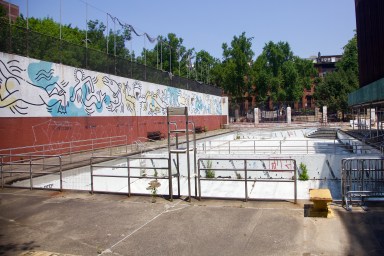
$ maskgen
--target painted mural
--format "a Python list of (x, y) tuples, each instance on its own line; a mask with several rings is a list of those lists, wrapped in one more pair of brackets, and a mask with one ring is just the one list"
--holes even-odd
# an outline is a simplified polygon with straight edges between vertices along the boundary
[(178, 107), (187, 106), (191, 115), (223, 115), (221, 97), (140, 81), (47, 62), (4, 53), (0, 53), (0, 117), (71, 117), (94, 116), (165, 116), (167, 106)]

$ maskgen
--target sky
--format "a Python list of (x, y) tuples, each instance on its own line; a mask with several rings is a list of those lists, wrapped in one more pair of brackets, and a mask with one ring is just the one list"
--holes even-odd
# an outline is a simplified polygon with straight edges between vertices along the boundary
[[(174, 33), (178, 37), (183, 39), (183, 44), (187, 49), (194, 48), (197, 52), (203, 49), (216, 58), (222, 59), (222, 44), (226, 42), (229, 46), (235, 35), (240, 36), (244, 31), (247, 38), (252, 37), (252, 49), (255, 54), (254, 60), (260, 54), (265, 44), (270, 41), (276, 42), (285, 41), (289, 43), (294, 54), (303, 58), (317, 55), (319, 51), (323, 55), (342, 54), (344, 45), (353, 37), (356, 26), (354, 0), (236, 0), (194, 0), (190, 1), (182, 0), (49, 0), (7, 0), (19, 6), (21, 12), (24, 16), (40, 18), (49, 17), (64, 24), (71, 24), (82, 29), (86, 29), (86, 21), (98, 19), (113, 30), (113, 21), (107, 17), (107, 13), (125, 23), (131, 25), (140, 33), (146, 32), (152, 37), (165, 36), (169, 33)], [(136, 55), (140, 54), (143, 47), (151, 50), (155, 45), (141, 37), (134, 36), (132, 42), (126, 46), (135, 51)]]

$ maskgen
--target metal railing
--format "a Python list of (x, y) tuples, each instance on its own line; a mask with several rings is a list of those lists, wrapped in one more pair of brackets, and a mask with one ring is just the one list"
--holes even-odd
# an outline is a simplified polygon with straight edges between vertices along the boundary
[[(134, 156), (126, 157), (118, 157), (100, 156), (98, 157), (91, 157), (90, 160), (91, 188), (91, 193), (94, 193), (95, 191), (106, 192), (105, 189), (99, 191), (95, 186), (95, 178), (113, 178), (112, 182), (116, 188), (119, 179), (127, 180), (126, 181), (123, 186), (127, 188), (127, 195), (131, 196), (131, 183), (141, 179), (166, 180), (171, 184), (173, 176), (168, 165), (168, 158), (162, 157), (132, 157)], [(121, 189), (117, 189), (108, 192), (121, 193), (126, 193)], [(160, 175), (158, 172), (162, 170), (166, 171), (166, 175)], [(145, 165), (148, 160), (150, 162), (150, 166)], [(160, 164), (158, 163), (164, 161), (165, 163)], [(120, 164), (115, 164), (117, 160)]]
[(353, 139), (315, 140), (317, 139), (305, 140), (288, 140), (284, 139), (278, 140), (267, 140), (259, 139), (261, 140), (247, 139), (238, 139), (234, 140), (217, 140), (205, 141), (197, 145), (197, 151), (209, 154), (310, 154), (321, 153), (344, 154), (348, 153), (363, 154), (378, 154), (383, 152), (361, 142), (357, 143), (357, 141)]
[[(23, 160), (7, 161), (2, 161), (10, 156), (6, 155), (0, 155), (0, 166), (1, 186), (3, 189), (4, 185), (5, 177), (11, 177), (15, 180), (20, 179), (24, 179), (28, 178), (30, 181), (29, 188), (32, 190), (34, 187), (33, 182), (33, 178), (43, 176), (41, 175), (55, 174), (59, 175), (59, 183), (55, 186), (51, 184), (38, 188), (51, 189), (57, 189), (62, 190), (63, 181), (62, 176), (62, 156), (58, 155), (33, 155), (31, 154), (27, 156), (25, 155), (14, 155), (14, 157), (23, 157)], [(13, 187), (17, 187), (17, 184), (12, 186)]]
[(384, 199), (384, 158), (380, 157), (370, 158), (364, 157), (362, 158), (350, 158), (342, 160), (341, 186), (342, 194), (342, 203), (346, 208), (347, 210), (351, 210), (352, 203), (357, 201), (363, 207), (365, 199), (371, 198), (379, 198)]
[[(125, 134), (121, 136), (117, 136), (100, 138), (84, 140), (80, 140), (54, 143), (37, 145), (13, 148), (0, 149), (0, 154), (4, 155), (4, 162), (9, 161), (21, 160), (31, 155), (38, 155), (43, 158), (50, 157), (51, 155), (55, 155), (68, 156), (68, 159), (63, 157), (63, 161), (67, 161), (72, 162), (72, 155), (84, 152), (91, 153), (93, 157), (93, 155), (97, 150), (104, 149), (108, 149), (111, 156), (113, 153), (113, 148), (117, 149), (122, 148), (126, 154), (128, 151), (128, 138)], [(5, 155), (7, 155), (8, 159), (5, 158)]]
[[(226, 158), (200, 158), (198, 161), (198, 196), (200, 200), (202, 196), (201, 181), (227, 182), (229, 181), (243, 183), (244, 185), (244, 199), (246, 202), (249, 198), (248, 183), (253, 182), (253, 186), (258, 182), (290, 182), (294, 183), (293, 195), (292, 197), (295, 203), (297, 202), (297, 181), (296, 160), (292, 159), (248, 159)], [(279, 173), (281, 177), (277, 178), (273, 177), (273, 174)], [(202, 177), (203, 172), (205, 172), (205, 177)], [(216, 177), (217, 173), (222, 175)], [(231, 175), (225, 175), (229, 173)]]

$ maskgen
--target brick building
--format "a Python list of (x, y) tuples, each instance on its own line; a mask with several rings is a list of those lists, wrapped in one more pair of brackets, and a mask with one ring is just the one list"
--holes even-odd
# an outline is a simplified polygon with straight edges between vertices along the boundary
[(19, 17), (20, 13), (19, 8), (20, 7), (16, 5), (3, 0), (0, 0), (0, 6), (2, 6), (5, 10), (7, 14), (7, 15), (12, 21), (16, 21), (17, 17)]

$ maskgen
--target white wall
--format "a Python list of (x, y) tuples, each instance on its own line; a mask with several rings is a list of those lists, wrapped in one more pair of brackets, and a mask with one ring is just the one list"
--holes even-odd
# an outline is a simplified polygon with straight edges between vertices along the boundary
[(226, 115), (228, 111), (228, 99), (206, 94), (131, 79), (72, 67), (38, 60), (0, 52), (0, 117), (53, 117), (58, 116), (62, 117), (85, 116), (162, 116), (166, 115), (166, 106), (180, 107), (187, 106), (191, 115)]

